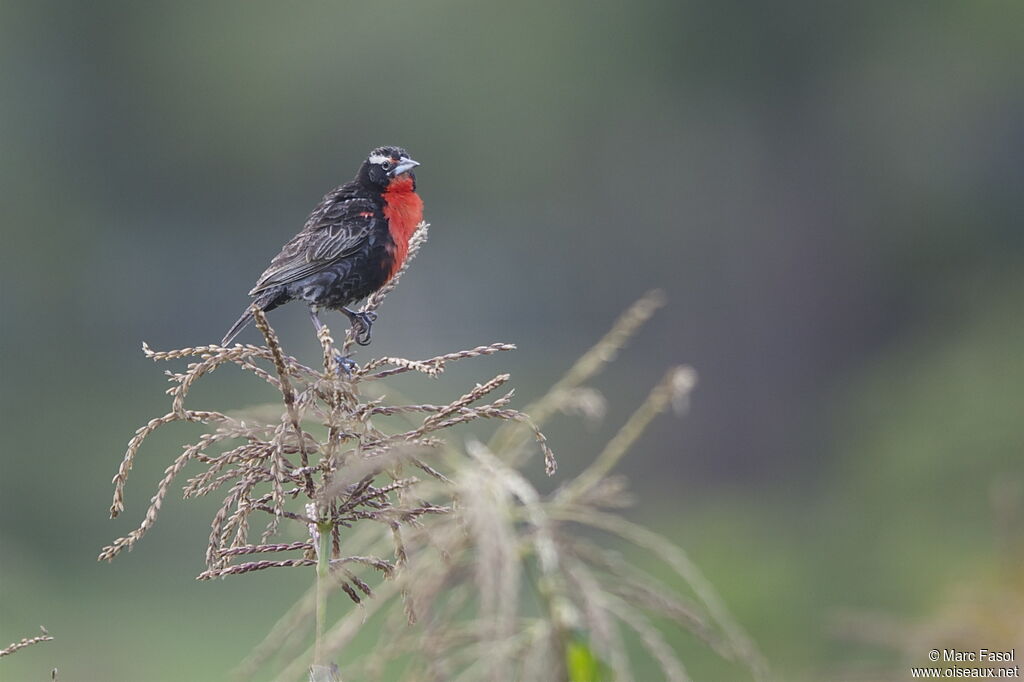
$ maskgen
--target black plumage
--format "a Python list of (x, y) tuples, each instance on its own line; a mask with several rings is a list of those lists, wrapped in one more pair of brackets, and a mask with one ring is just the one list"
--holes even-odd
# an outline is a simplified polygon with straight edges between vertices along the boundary
[[(417, 165), (401, 147), (382, 147), (374, 150), (363, 163), (355, 179), (327, 193), (310, 215), (301, 231), (281, 248), (249, 293), (255, 305), (266, 312), (292, 300), (302, 300), (309, 305), (313, 321), (318, 330), (321, 326), (317, 313), (320, 308), (339, 310), (348, 316), (356, 332), (356, 341), (364, 345), (369, 342), (370, 328), (376, 315), (355, 313), (346, 306), (367, 296), (384, 285), (395, 270), (396, 242), (389, 223), (385, 194), (390, 183), (398, 175), (407, 174), (415, 182), (410, 169)], [(226, 334), (221, 345), (228, 345), (252, 319), (252, 312), (248, 308)]]

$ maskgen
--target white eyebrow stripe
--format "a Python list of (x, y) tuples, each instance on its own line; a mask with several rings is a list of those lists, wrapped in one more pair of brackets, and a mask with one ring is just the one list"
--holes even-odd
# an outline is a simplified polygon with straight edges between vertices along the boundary
[(379, 165), (386, 161), (390, 161), (390, 158), (386, 156), (378, 154), (373, 154), (368, 157), (369, 163)]

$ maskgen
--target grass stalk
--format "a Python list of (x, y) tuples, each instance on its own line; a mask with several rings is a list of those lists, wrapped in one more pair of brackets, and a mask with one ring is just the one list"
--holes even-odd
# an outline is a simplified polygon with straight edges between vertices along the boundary
[(326, 664), (322, 647), (323, 634), (325, 630), (327, 602), (330, 589), (330, 569), (331, 541), (334, 524), (329, 522), (317, 522), (318, 537), (316, 575), (315, 645), (314, 654), (314, 663), (320, 665)]
[[(390, 383), (415, 374), (435, 379), (450, 363), (514, 350), (513, 344), (495, 342), (425, 359), (370, 358), (350, 374), (338, 374), (337, 349), (326, 326), (319, 334), (325, 367), (310, 368), (286, 353), (262, 312), (253, 315), (267, 345), (199, 346), (167, 351), (143, 350), (153, 361), (191, 360), (183, 371), (168, 371), (173, 411), (149, 421), (133, 435), (115, 477), (111, 516), (124, 511), (124, 485), (143, 441), (156, 429), (178, 422), (207, 425), (207, 431), (168, 464), (138, 528), (104, 548), (99, 558), (105, 561), (134, 546), (151, 528), (178, 475), (192, 469), (182, 494), (189, 499), (219, 492), (225, 496), (211, 522), (202, 581), (289, 566), (316, 571), (307, 592), (236, 671), (238, 681), (258, 676), (287, 681), (341, 682), (341, 671), (331, 659), (343, 654), (347, 679), (435, 680), (503, 682), (633, 681), (631, 655), (624, 646), (620, 626), (634, 630), (645, 644), (645, 658), (661, 668), (666, 679), (686, 680), (685, 666), (653, 623), (686, 629), (722, 657), (744, 663), (755, 681), (768, 677), (763, 658), (686, 555), (663, 539), (614, 513), (631, 501), (622, 478), (611, 474), (657, 414), (686, 402), (696, 375), (687, 367), (673, 368), (586, 469), (548, 496), (540, 493), (522, 470), (531, 453), (541, 450), (548, 475), (555, 473), (555, 461), (539, 426), (557, 414), (603, 417), (603, 395), (585, 383), (597, 375), (664, 301), (657, 290), (643, 297), (528, 412), (514, 409), (508, 374), (500, 373), (451, 399), (410, 405)], [(194, 383), (220, 367), (233, 365), (273, 388), (276, 403), (238, 411), (186, 410), (185, 399)], [(492, 435), (490, 447), (448, 430), (487, 420), (506, 422)], [(582, 526), (602, 531), (631, 546), (625, 555), (579, 537)], [(647, 575), (640, 555), (662, 560), (686, 589)], [(347, 646), (375, 616), (383, 630), (369, 651)], [(328, 600), (337, 588), (359, 607), (327, 621)], [(277, 537), (283, 526), (298, 524), (307, 540)], [(0, 649), (0, 656), (50, 638), (45, 634)], [(531, 571), (537, 599), (524, 598), (522, 571)], [(410, 244), (410, 259), (427, 235), (422, 224)], [(373, 311), (398, 278), (362, 307)], [(347, 331), (340, 352), (347, 352), (355, 339)], [(338, 531), (346, 531), (343, 555)], [(259, 537), (253, 523), (266, 523)]]

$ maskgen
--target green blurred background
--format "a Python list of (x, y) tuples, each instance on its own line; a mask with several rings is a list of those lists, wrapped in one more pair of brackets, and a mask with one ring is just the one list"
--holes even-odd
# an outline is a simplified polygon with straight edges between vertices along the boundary
[[(643, 290), (665, 288), (671, 302), (598, 384), (611, 403), (608, 422), (587, 432), (569, 420), (548, 433), (568, 475), (579, 469), (672, 362), (693, 363), (702, 378), (687, 417), (659, 421), (624, 465), (643, 501), (631, 514), (681, 542), (761, 646), (780, 680), (869, 678), (923, 659), (932, 639), (904, 653), (862, 643), (873, 635), (898, 649), (966, 603), (977, 607), (980, 626), (1019, 636), (1021, 450), (1024, 443), (1024, 229), (1024, 4), (1017, 2), (467, 2), (0, 2), (0, 204), (1, 228), (0, 646), (45, 624), (58, 639), (0, 661), (0, 680), (42, 680), (55, 665), (64, 680), (219, 680), (308, 584), (296, 571), (196, 584), (213, 503), (166, 503), (160, 523), (135, 551), (110, 565), (95, 563), (100, 546), (136, 525), (183, 432), (165, 434), (144, 448), (128, 487), (128, 512), (114, 523), (107, 519), (111, 479), (133, 429), (166, 409), (162, 369), (141, 357), (141, 340), (161, 349), (215, 342), (243, 307), (252, 281), (326, 190), (348, 179), (371, 146), (399, 143), (423, 163), (418, 182), (433, 226), (430, 242), (376, 325), (373, 352), (419, 358), (491, 341), (515, 341), (521, 349), (415, 390), (456, 395), (469, 379), (509, 368), (523, 403), (540, 392)], [(287, 307), (271, 315), (291, 351), (316, 357), (304, 310)], [(246, 380), (226, 369), (193, 404), (248, 403)], [(705, 680), (731, 677), (696, 649), (687, 662)], [(994, 649), (1001, 641), (984, 633), (965, 644)]]

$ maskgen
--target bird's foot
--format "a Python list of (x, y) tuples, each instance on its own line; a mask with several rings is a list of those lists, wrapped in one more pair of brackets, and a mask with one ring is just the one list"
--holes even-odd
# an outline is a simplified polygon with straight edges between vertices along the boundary
[(336, 352), (335, 357), (337, 365), (337, 371), (339, 375), (351, 376), (358, 368), (358, 364), (348, 356)]
[(372, 311), (358, 312), (347, 311), (353, 329), (355, 342), (362, 346), (370, 345), (372, 324), (376, 321), (377, 317), (376, 313)]

